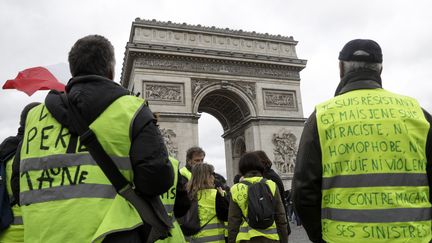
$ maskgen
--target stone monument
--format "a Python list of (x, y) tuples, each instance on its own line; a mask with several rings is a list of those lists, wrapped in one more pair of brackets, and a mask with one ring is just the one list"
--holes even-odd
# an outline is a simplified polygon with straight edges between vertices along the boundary
[(121, 78), (121, 85), (135, 93), (139, 93), (148, 101), (152, 111), (159, 113), (159, 124), (169, 152), (181, 161), (185, 161), (186, 150), (192, 146), (199, 145), (198, 136), (198, 122), (201, 112), (206, 112), (214, 116), (222, 124), (228, 182), (232, 182), (233, 177), (238, 171), (238, 160), (245, 151), (264, 150), (273, 162), (273, 167), (282, 177), (286, 186), (290, 189), (290, 182), (295, 164), (296, 151), (304, 122), (300, 89), (300, 72), (306, 65), (306, 60), (297, 58), (295, 47), (297, 43), (292, 37), (209, 27), (151, 20), (142, 20), (138, 18), (133, 22), (129, 42), (127, 43)]

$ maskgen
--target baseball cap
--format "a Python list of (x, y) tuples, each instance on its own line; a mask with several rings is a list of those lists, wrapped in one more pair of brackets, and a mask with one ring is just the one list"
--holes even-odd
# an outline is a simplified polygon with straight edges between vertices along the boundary
[(339, 54), (339, 60), (344, 61), (355, 61), (375, 63), (382, 63), (382, 52), (380, 46), (375, 41), (367, 39), (354, 39), (345, 44), (345, 45), (342, 49)]

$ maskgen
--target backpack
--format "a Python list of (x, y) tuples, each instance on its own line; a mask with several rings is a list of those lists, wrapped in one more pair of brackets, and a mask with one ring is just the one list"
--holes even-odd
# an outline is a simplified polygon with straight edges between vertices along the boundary
[(189, 209), (185, 215), (177, 219), (182, 231), (185, 236), (191, 236), (196, 234), (204, 228), (216, 215), (214, 216), (207, 222), (201, 227), (200, 225), (200, 221), (198, 211), (198, 201), (195, 199), (191, 201), (191, 205)]
[(274, 197), (269, 187), (266, 183), (267, 179), (263, 178), (258, 182), (254, 183), (245, 180), (240, 182), (248, 186), (248, 196), (247, 203), (248, 207), (246, 220), (249, 226), (255, 229), (266, 229), (271, 226), (274, 222), (275, 208), (276, 204), (275, 203)]
[(11, 207), (10, 202), (9, 196), (6, 187), (6, 164), (4, 160), (0, 160), (0, 231), (6, 229), (12, 223), (13, 219), (13, 215)]

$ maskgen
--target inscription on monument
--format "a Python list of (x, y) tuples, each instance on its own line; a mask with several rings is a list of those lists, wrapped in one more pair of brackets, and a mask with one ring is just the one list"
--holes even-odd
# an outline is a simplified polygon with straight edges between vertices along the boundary
[(279, 90), (263, 89), (264, 107), (264, 109), (273, 110), (297, 110), (297, 104), (296, 95), (294, 90)]
[(143, 89), (145, 96), (146, 100), (150, 101), (157, 104), (165, 104), (184, 105), (184, 85), (177, 83), (158, 83), (148, 82), (144, 81), (143, 85)]

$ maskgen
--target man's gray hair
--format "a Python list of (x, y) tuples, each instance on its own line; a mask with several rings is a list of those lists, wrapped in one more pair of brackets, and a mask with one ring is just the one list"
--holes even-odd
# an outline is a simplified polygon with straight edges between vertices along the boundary
[(382, 64), (380, 63), (361, 62), (355, 61), (341, 61), (343, 66), (344, 74), (345, 75), (348, 73), (355, 71), (367, 69), (374, 71), (378, 73), (381, 73), (382, 68)]
[(109, 76), (114, 74), (115, 60), (114, 48), (108, 39), (102, 36), (98, 35), (90, 35), (80, 39), (74, 44), (69, 53), (68, 59), (69, 63), (70, 70), (72, 77), (83, 75), (97, 75), (109, 78), (112, 78)]

